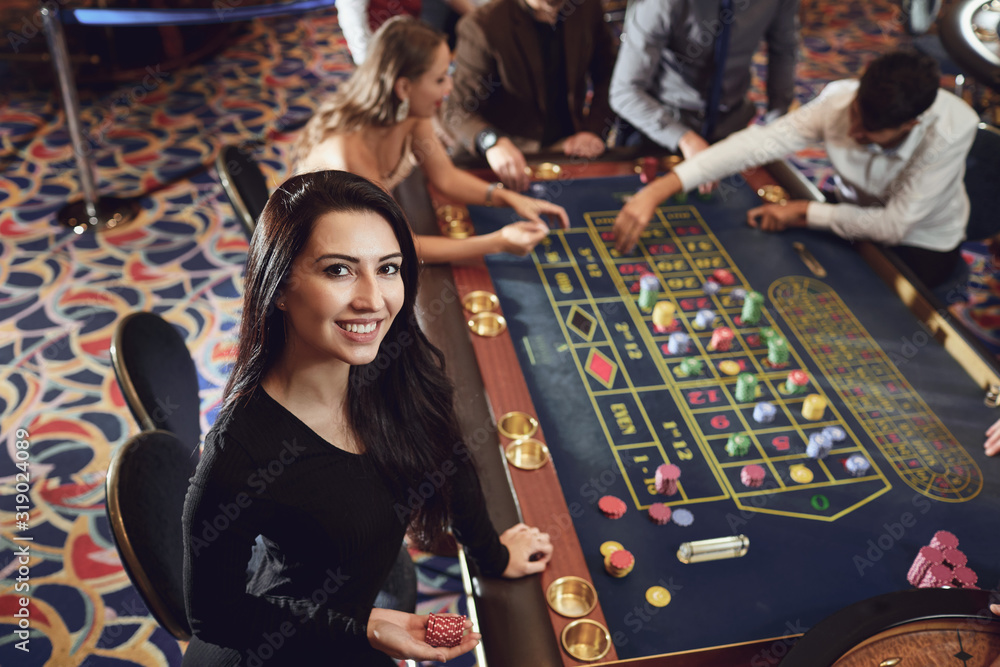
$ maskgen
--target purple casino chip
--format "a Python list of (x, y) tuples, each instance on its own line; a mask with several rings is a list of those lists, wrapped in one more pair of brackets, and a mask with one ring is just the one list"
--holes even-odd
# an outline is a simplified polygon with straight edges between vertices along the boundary
[(693, 514), (689, 510), (681, 508), (681, 509), (674, 510), (671, 517), (674, 523), (680, 526), (690, 526), (694, 520)]

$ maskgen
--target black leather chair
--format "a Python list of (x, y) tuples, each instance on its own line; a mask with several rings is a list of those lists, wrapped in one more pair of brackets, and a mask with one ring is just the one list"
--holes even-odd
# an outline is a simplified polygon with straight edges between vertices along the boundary
[(1000, 234), (1000, 157), (1000, 129), (980, 122), (977, 134), (966, 161), (965, 185), (970, 201), (970, 215), (966, 235), (968, 240), (978, 241)]
[(190, 451), (197, 448), (201, 440), (199, 385), (197, 371), (183, 337), (174, 326), (155, 313), (138, 311), (123, 318), (116, 327), (110, 349), (113, 368), (128, 407), (143, 430), (161, 429), (175, 434)]
[(237, 146), (226, 146), (219, 153), (216, 159), (216, 167), (225, 192), (236, 213), (239, 220), (249, 238), (251, 238), (258, 218), (263, 210), (269, 195), (266, 179), (256, 161), (250, 152)]
[(128, 440), (113, 456), (106, 479), (106, 507), (115, 543), (127, 574), (157, 622), (177, 639), (188, 640), (191, 634), (185, 611), (183, 588), (183, 561), (182, 512), (189, 479), (194, 474), (198, 454), (173, 434), (162, 430), (143, 431)]

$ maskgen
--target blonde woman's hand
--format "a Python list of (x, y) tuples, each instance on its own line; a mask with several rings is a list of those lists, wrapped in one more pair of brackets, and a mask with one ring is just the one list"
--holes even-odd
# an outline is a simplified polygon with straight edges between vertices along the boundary
[(500, 189), (497, 193), (502, 193), (499, 198), (500, 203), (511, 207), (521, 217), (527, 220), (542, 223), (546, 223), (542, 216), (547, 216), (558, 220), (562, 229), (568, 229), (570, 225), (568, 215), (564, 208), (546, 200), (529, 197), (507, 190)]
[(499, 232), (500, 244), (500, 251), (519, 256), (525, 256), (543, 239), (547, 236), (550, 230), (545, 222), (520, 221), (504, 226)]
[(549, 535), (536, 528), (519, 523), (504, 531), (500, 536), (500, 542), (507, 547), (510, 557), (507, 567), (502, 575), (507, 578), (517, 578), (543, 571), (551, 558), (553, 550)]
[(468, 632), (458, 646), (452, 648), (444, 647), (432, 647), (424, 641), (429, 617), (389, 609), (373, 608), (367, 626), (367, 636), (370, 644), (376, 649), (397, 660), (407, 659), (446, 662), (472, 650), (478, 645), (481, 635), (472, 631), (472, 622), (466, 619), (465, 628)]

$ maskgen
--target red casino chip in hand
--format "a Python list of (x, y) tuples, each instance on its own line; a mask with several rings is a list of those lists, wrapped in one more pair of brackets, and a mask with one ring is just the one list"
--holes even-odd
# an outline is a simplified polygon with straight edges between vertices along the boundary
[(449, 614), (445, 615), (431, 613), (428, 618), (425, 637), (425, 642), (433, 647), (445, 647), (452, 648), (457, 646), (461, 643), (465, 627), (466, 619), (464, 615)]

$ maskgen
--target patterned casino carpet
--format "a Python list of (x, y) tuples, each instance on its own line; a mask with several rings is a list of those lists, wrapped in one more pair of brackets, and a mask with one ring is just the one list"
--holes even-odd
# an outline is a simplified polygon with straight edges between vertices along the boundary
[[(272, 187), (284, 178), (292, 131), (352, 70), (333, 11), (296, 17), (252, 22), (219, 54), (202, 63), (107, 92), (80, 91), (83, 124), (90, 138), (101, 191), (122, 196), (143, 195), (140, 220), (120, 230), (77, 236), (55, 223), (55, 212), (78, 191), (64, 115), (55, 97), (47, 92), (14, 91), (0, 99), (0, 437), (0, 622), (0, 665), (178, 666), (183, 648), (152, 620), (125, 575), (110, 537), (105, 513), (103, 483), (111, 452), (136, 430), (110, 370), (108, 349), (116, 319), (137, 309), (159, 312), (183, 331), (201, 374), (202, 432), (213, 423), (231, 351), (247, 242), (210, 166), (220, 146), (254, 139)], [(799, 99), (811, 99), (825, 82), (857, 72), (863, 62), (902, 39), (898, 10), (886, 1), (829, 2), (803, 1), (805, 57), (799, 71)], [(456, 561), (418, 554), (424, 610), (457, 609)], [(15, 535), (30, 535), (30, 654), (16, 649)], [(30, 439), (30, 514), (26, 533), (15, 522), (15, 431), (25, 429)], [(829, 176), (820, 151), (806, 151), (798, 162), (820, 181)]]

